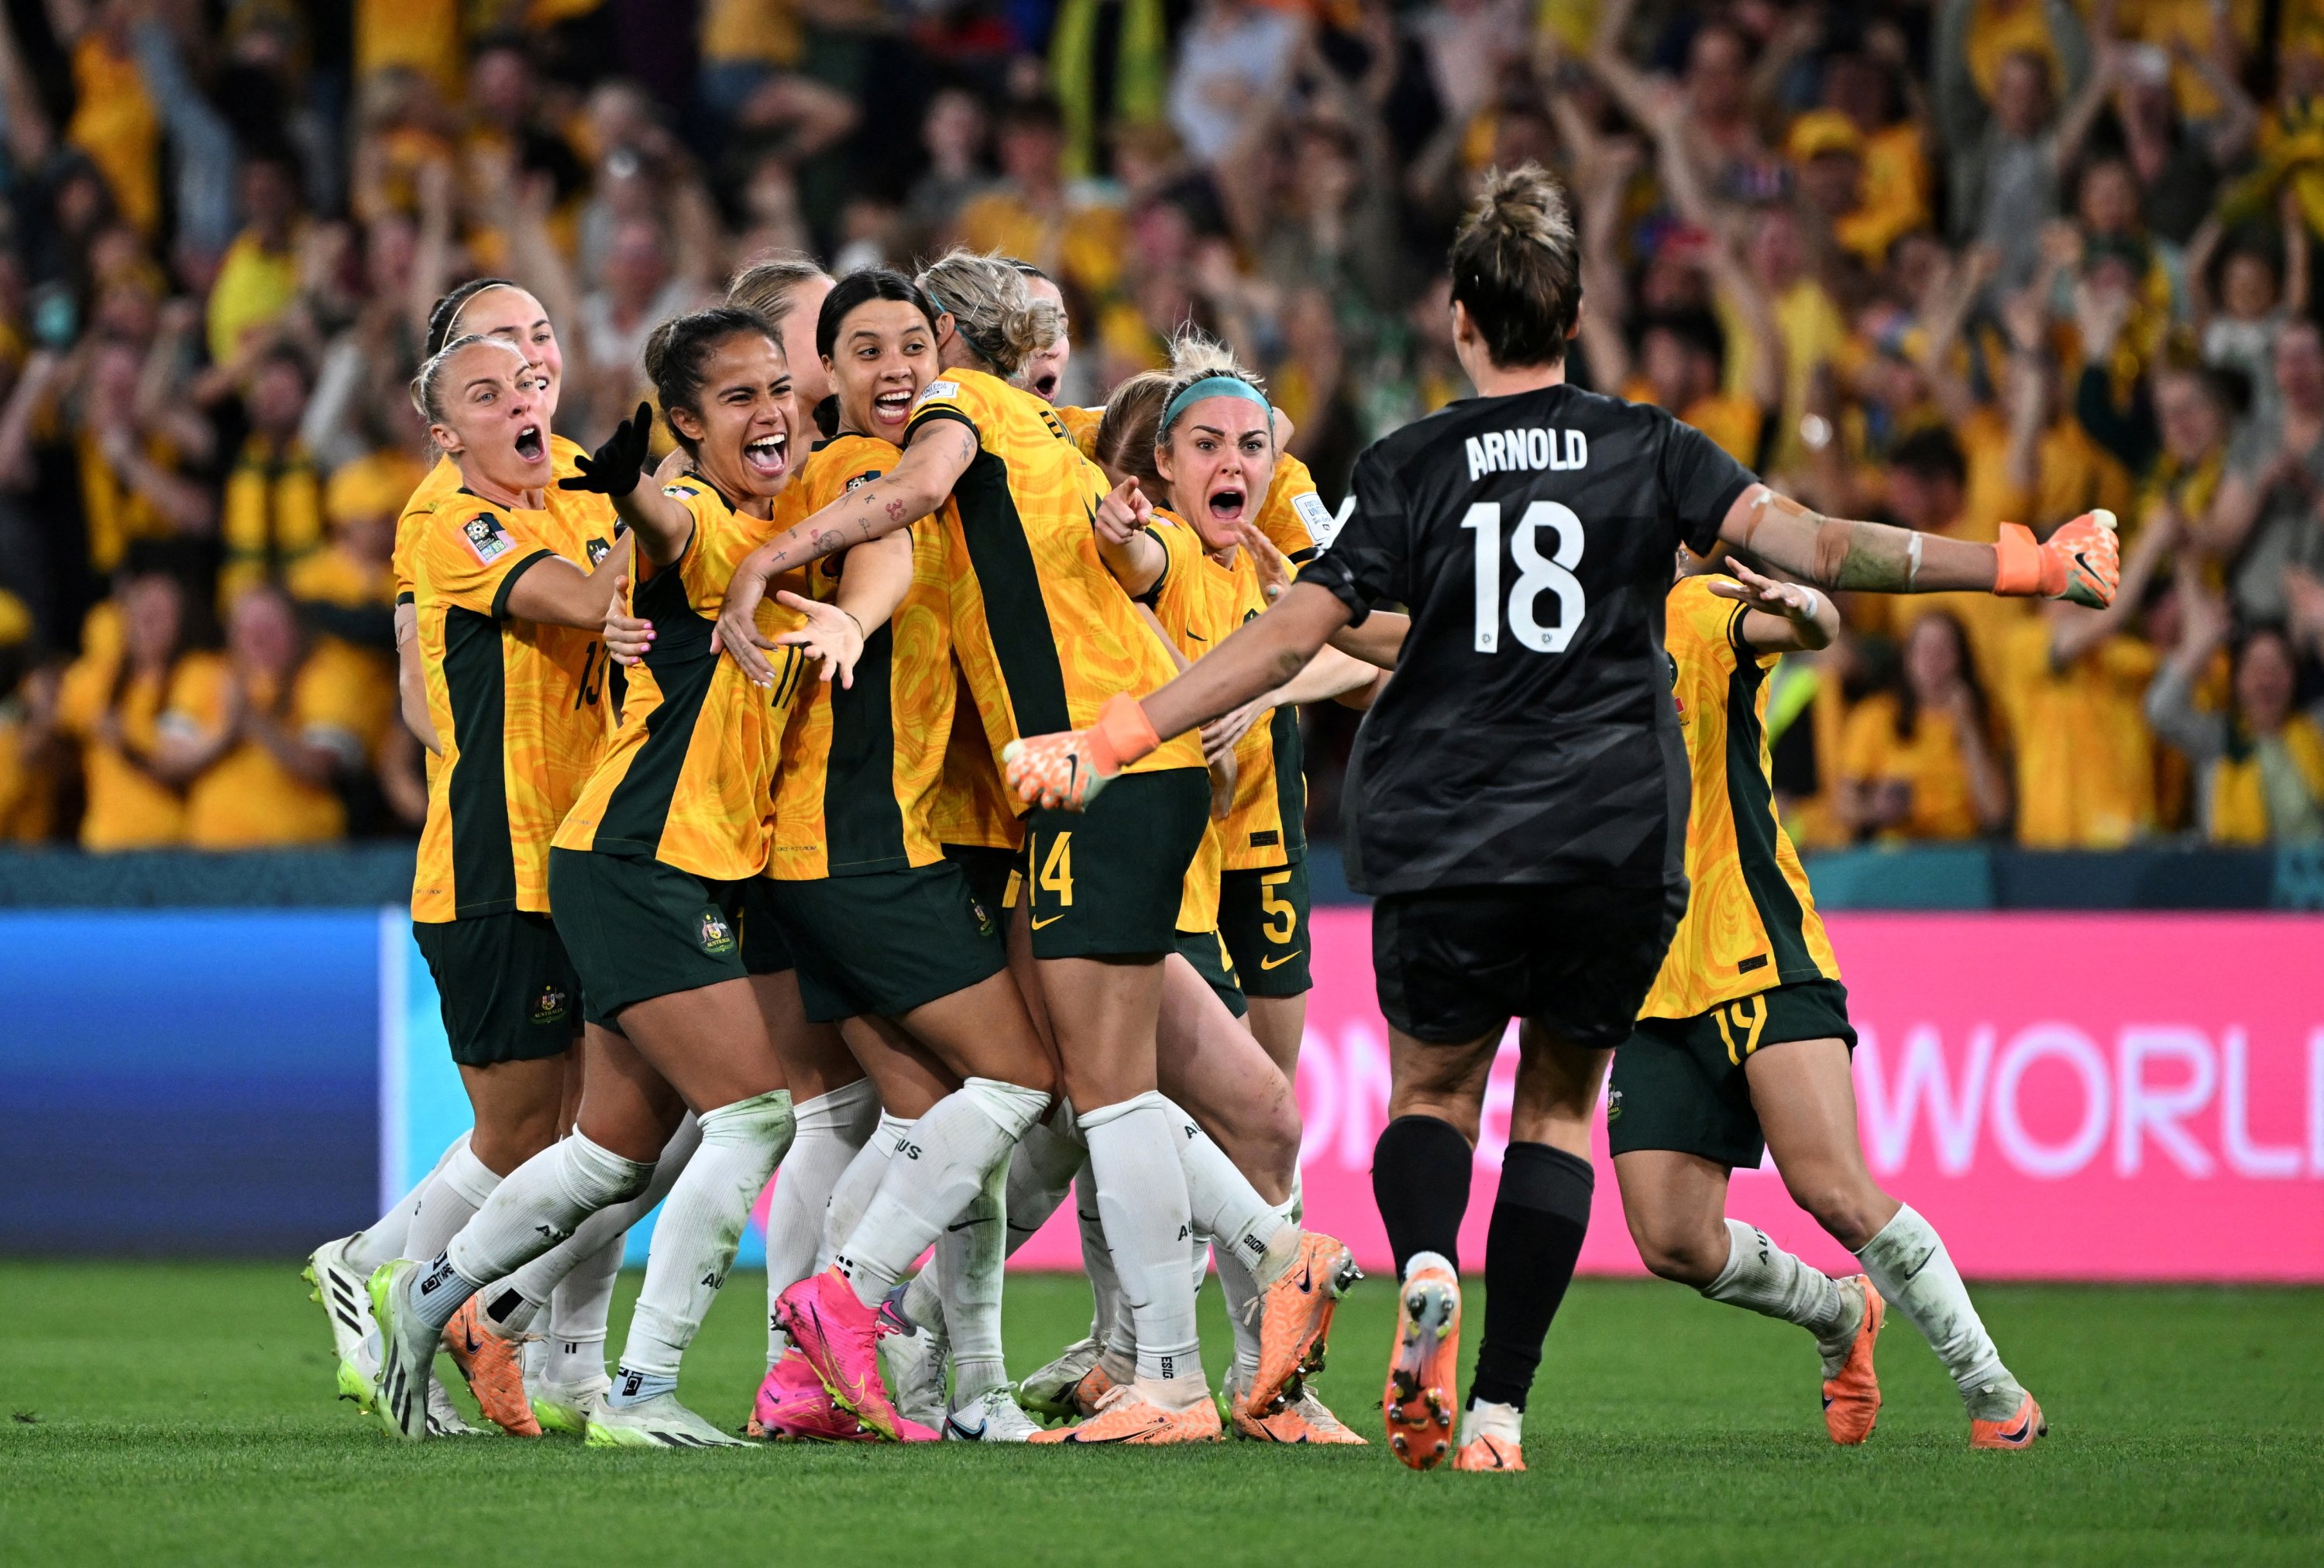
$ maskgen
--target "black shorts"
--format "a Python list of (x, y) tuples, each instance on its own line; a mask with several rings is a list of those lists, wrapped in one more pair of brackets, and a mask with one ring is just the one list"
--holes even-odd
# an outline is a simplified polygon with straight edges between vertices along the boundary
[(413, 922), (413, 934), (436, 985), (452, 1057), (458, 1065), (478, 1067), (556, 1056), (569, 1048), (580, 1029), (583, 1012), (582, 987), (556, 926), (546, 914), (509, 911), (439, 922)]
[(1378, 998), (1383, 1015), (1393, 1027), (1424, 1042), (1462, 1045), (1501, 1031), (1512, 1017), (1529, 1019), (1574, 1045), (1611, 1048), (1628, 1035), (1660, 968), (1686, 904), (1686, 884), (1633, 889), (1576, 884), (1463, 888), (1385, 896), (1374, 903), (1373, 942)]
[(1176, 933), (1176, 950), (1184, 956), (1235, 1017), (1247, 1016), (1248, 1005), (1236, 966), (1221, 933), (1215, 930), (1199, 933)]
[(1794, 982), (1729, 1002), (1688, 1019), (1642, 1019), (1615, 1056), (1606, 1113), (1611, 1154), (1658, 1148), (1689, 1153), (1734, 1167), (1757, 1167), (1765, 1153), (1764, 1137), (1750, 1095), (1744, 1065), (1753, 1053), (1780, 1043), (1838, 1038), (1853, 1052), (1858, 1038), (1848, 1018), (1845, 986), (1832, 980)]
[(808, 1020), (826, 1023), (867, 1013), (893, 1019), (988, 979), (1006, 968), (1005, 945), (999, 911), (977, 899), (962, 867), (947, 859), (918, 868), (806, 881), (771, 880), (772, 896), (792, 936), (803, 1005)]
[(1028, 815), (1022, 892), (1028, 900), (1033, 952), (1037, 957), (1163, 955), (1175, 949), (1184, 879), (1208, 828), (1210, 779), (1201, 767), (1117, 777), (1084, 814), (1037, 809)]
[(557, 847), (549, 854), (551, 904), (568, 912), (560, 924), (584, 985), (589, 1022), (613, 1026), (620, 1010), (633, 1003), (747, 975), (736, 932), (745, 883), (712, 881), (652, 858)]
[(745, 972), (752, 975), (779, 973), (797, 966), (791, 942), (783, 926), (770, 879), (761, 876), (741, 883), (739, 945)]
[(1307, 870), (1303, 860), (1279, 868), (1226, 871), (1222, 876), (1219, 927), (1247, 995), (1286, 999), (1312, 990), (1310, 972), (1310, 897)]
[(997, 846), (943, 844), (940, 849), (945, 859), (959, 866), (967, 877), (972, 893), (986, 910), (998, 914), (1013, 907), (1011, 882), (1022, 857), (1020, 849)]

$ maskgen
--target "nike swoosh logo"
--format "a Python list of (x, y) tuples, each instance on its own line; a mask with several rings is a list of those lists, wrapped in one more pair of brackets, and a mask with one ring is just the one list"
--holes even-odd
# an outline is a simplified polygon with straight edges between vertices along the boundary
[(1208, 638), (1188, 631), (1184, 633), (1189, 641), (1209, 641)]
[(982, 1217), (955, 1222), (946, 1226), (946, 1231), (955, 1233), (978, 1224), (992, 1222), (991, 1217)]
[(2000, 1435), (2002, 1441), (2013, 1443), (2018, 1443), (2025, 1441), (2032, 1425), (2031, 1417), (2021, 1421), (2014, 1429), (2003, 1432)]
[(1035, 918), (1031, 922), (1031, 929), (1039, 930), (1065, 918), (1063, 914), (1050, 917), (1046, 919)]
[(1263, 958), (1259, 966), (1262, 971), (1269, 971), (1291, 961), (1298, 956), (1303, 950), (1296, 950), (1291, 954), (1277, 958)]

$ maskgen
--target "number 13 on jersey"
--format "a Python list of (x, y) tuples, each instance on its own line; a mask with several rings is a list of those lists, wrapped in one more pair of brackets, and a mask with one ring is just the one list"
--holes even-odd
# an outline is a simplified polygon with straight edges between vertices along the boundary
[[(1573, 572), (1582, 558), (1585, 539), (1582, 522), (1572, 510), (1559, 502), (1536, 501), (1527, 505), (1510, 535), (1510, 550), (1519, 572), (1507, 596), (1508, 629), (1521, 645), (1535, 651), (1554, 653), (1564, 650), (1587, 613), (1583, 588)], [(1474, 532), (1475, 650), (1486, 653), (1498, 651), (1502, 614), (1501, 503), (1479, 502), (1470, 507), (1460, 526)], [(1544, 626), (1536, 614), (1542, 594), (1556, 595), (1555, 623)], [(1540, 537), (1545, 529), (1554, 533), (1554, 549), (1545, 556)]]

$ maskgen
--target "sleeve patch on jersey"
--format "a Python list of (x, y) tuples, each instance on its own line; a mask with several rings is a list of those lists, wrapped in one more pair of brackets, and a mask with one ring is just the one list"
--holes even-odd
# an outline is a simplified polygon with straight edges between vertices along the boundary
[(881, 471), (871, 470), (859, 475), (848, 480), (845, 484), (845, 491), (850, 492), (881, 476)]
[(702, 493), (698, 488), (683, 484), (674, 483), (663, 486), (663, 493), (673, 498), (687, 500), (699, 496)]
[(1311, 540), (1320, 545), (1326, 541), (1334, 530), (1333, 518), (1317, 493), (1309, 492), (1297, 496), (1293, 502), (1293, 510), (1305, 529)]
[(915, 402), (916, 407), (936, 399), (946, 399), (956, 398), (960, 392), (960, 384), (954, 380), (938, 380), (928, 383)]
[(463, 526), (464, 538), (481, 564), (489, 565), (500, 556), (515, 548), (515, 541), (490, 513), (475, 515)]

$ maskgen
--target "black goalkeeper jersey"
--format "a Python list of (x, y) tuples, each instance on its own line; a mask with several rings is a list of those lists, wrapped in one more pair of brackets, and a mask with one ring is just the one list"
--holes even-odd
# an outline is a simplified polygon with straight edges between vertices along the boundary
[(1414, 620), (1395, 674), (1360, 728), (1345, 791), (1347, 868), (1354, 888), (1376, 895), (1465, 886), (1588, 882), (1644, 886), (1682, 880), (1690, 780), (1663, 643), (1665, 605), (1679, 543), (1707, 554), (1731, 504), (1756, 479), (1708, 438), (1660, 410), (1563, 386), (1456, 402), (1374, 443), (1354, 466), (1351, 512), (1327, 551), (1300, 576), (1333, 590), (1360, 622), (1376, 605), (1405, 605)]

